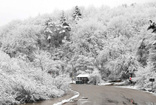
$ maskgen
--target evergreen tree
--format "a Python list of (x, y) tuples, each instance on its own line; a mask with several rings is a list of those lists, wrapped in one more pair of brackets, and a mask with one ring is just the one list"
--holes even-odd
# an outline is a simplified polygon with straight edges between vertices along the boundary
[(68, 29), (66, 30), (71, 31), (71, 29), (69, 23), (68, 23), (64, 13), (64, 12), (63, 10), (60, 18), (60, 21), (61, 25), (64, 29)]
[(76, 6), (73, 14), (73, 20), (78, 20), (83, 17), (82, 16), (82, 15), (78, 6)]
[(60, 22), (62, 25), (65, 21), (66, 23), (66, 18), (63, 10), (60, 18)]
[(149, 53), (149, 49), (147, 45), (145, 43), (145, 39), (144, 37), (140, 43), (140, 45), (137, 52), (137, 59), (138, 61), (142, 66), (146, 66), (147, 65), (147, 61)]
[(48, 43), (48, 47), (53, 47), (51, 46), (58, 47), (62, 44), (64, 39), (68, 40), (69, 42), (70, 38), (69, 40), (70, 35), (69, 31), (71, 31), (71, 29), (68, 23), (61, 17), (62, 21), (61, 25), (59, 24), (54, 23), (52, 20), (48, 20), (46, 23), (47, 27), (45, 28), (44, 33), (46, 36), (46, 40)]
[[(152, 42), (149, 54), (149, 60), (152, 67), (152, 71), (156, 71), (156, 41), (153, 41), (153, 44)], [(155, 35), (155, 37), (156, 37), (156, 36)]]
[[(150, 63), (152, 67), (152, 71), (156, 71), (156, 35), (155, 35), (151, 38), (151, 42), (152, 42), (150, 46), (149, 55), (149, 63)], [(152, 33), (156, 34), (156, 30), (155, 32), (156, 28), (156, 25), (154, 21), (153, 23), (150, 19), (150, 23), (151, 23), (149, 27), (148, 26), (148, 30), (151, 29), (152, 31)]]

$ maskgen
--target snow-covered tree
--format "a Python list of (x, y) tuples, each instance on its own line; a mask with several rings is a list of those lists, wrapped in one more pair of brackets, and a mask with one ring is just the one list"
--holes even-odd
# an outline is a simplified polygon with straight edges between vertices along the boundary
[(80, 10), (78, 6), (75, 6), (74, 12), (72, 16), (73, 18), (73, 20), (77, 21), (78, 20), (83, 17), (82, 16), (82, 15)]

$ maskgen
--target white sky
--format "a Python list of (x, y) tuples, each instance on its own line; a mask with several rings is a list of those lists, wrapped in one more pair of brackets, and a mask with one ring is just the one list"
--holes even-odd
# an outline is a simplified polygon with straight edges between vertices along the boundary
[(91, 5), (97, 7), (101, 6), (102, 5), (107, 5), (111, 7), (114, 7), (123, 4), (139, 3), (143, 3), (152, 1), (156, 1), (154, 0), (0, 0), (0, 26), (4, 25), (11, 21), (11, 20), (20, 19), (25, 19), (29, 17), (34, 17), (38, 15), (39, 14), (52, 13), (55, 9), (64, 10), (70, 9), (75, 6), (77, 5), (79, 6), (83, 6), (87, 7)]

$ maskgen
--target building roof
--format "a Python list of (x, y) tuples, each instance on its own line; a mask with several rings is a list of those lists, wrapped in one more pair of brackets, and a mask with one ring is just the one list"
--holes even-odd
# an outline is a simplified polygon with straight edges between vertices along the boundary
[(90, 77), (90, 75), (88, 74), (80, 74), (76, 77)]

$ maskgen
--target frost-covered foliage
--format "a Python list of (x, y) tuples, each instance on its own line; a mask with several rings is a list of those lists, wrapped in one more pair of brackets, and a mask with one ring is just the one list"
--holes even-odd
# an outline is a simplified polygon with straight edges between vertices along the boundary
[[(66, 75), (59, 76), (55, 78), (46, 72), (46, 70), (39, 69), (31, 64), (28, 63), (20, 59), (16, 58), (10, 58), (8, 55), (1, 51), (0, 54), (2, 55), (0, 59), (0, 79), (1, 77), (0, 84), (0, 89), (1, 87), (0, 96), (0, 103), (9, 103), (7, 104), (16, 103), (23, 103), (34, 102), (51, 98), (55, 97), (59, 97), (65, 94), (68, 90), (69, 89), (68, 86), (70, 80), (68, 76)], [(50, 64), (48, 64), (46, 65), (41, 65), (46, 68), (48, 68)], [(44, 64), (48, 63), (46, 62), (44, 62)]]
[(137, 57), (138, 63), (139, 61), (141, 65), (142, 63), (142, 66), (146, 66), (147, 64), (148, 57), (149, 53), (149, 49), (147, 44), (146, 46), (144, 40), (146, 39), (143, 39), (140, 43), (140, 47), (139, 45), (137, 53)]
[(81, 12), (78, 6), (75, 6), (75, 9), (73, 15), (72, 14), (73, 20), (78, 21), (82, 16)]
[(70, 33), (71, 29), (69, 25), (66, 21), (67, 20), (62, 21), (62, 23), (58, 24), (54, 23), (51, 19), (46, 22), (46, 27), (44, 31), (46, 39), (48, 41), (47, 45), (48, 43), (49, 47), (55, 46), (53, 47), (58, 47), (62, 44), (64, 39), (69, 40), (70, 35), (69, 31)]
[[(143, 60), (145, 61), (141, 63), (144, 63), (145, 62), (147, 66), (140, 67), (139, 71), (135, 74), (137, 74), (136, 77), (137, 82), (141, 88), (147, 89), (150, 90), (152, 89), (152, 82), (149, 81), (150, 78), (154, 78), (155, 80), (156, 76), (156, 53), (155, 55), (156, 49), (156, 41), (155, 43), (156, 37), (156, 33), (153, 31), (155, 30), (150, 29), (153, 30), (150, 32), (154, 32), (155, 33), (150, 34), (149, 35), (149, 36), (144, 43), (142, 42), (139, 48), (139, 53), (141, 54), (138, 54), (142, 56), (139, 56), (143, 58), (142, 62)], [(154, 80), (153, 86), (153, 90), (156, 91), (156, 87), (155, 82)]]
[[(115, 8), (111, 9), (107, 7), (102, 7), (98, 9), (93, 7), (85, 10), (83, 10), (83, 18), (76, 23), (72, 29), (72, 39), (73, 43), (72, 44), (76, 47), (72, 50), (76, 52), (72, 57), (77, 59), (71, 63), (79, 65), (78, 59), (79, 57), (87, 60), (94, 59), (89, 63), (92, 63), (92, 66), (98, 68), (98, 69), (103, 80), (112, 79), (129, 79), (130, 73), (134, 74), (137, 72), (139, 73), (142, 69), (139, 68), (148, 66), (148, 61), (150, 60), (154, 61), (155, 57), (152, 53), (155, 52), (151, 50), (152, 34), (147, 30), (149, 23), (148, 24), (149, 18), (155, 20), (156, 15), (149, 11), (156, 11), (154, 3), (147, 4), (137, 4), (129, 6), (122, 6)], [(88, 65), (87, 63), (82, 66), (87, 68), (83, 71), (87, 70)], [(82, 69), (80, 68), (73, 71), (77, 72), (82, 71)]]
[[(155, 33), (150, 33), (153, 31), (147, 30), (149, 23), (148, 24), (149, 19), (155, 21), (156, 13), (155, 3), (147, 3), (145, 4), (135, 4), (127, 6), (123, 5), (115, 8), (111, 8), (104, 6), (97, 8), (91, 6), (87, 8), (81, 7), (76, 7), (75, 9), (62, 12), (63, 11), (55, 11), (51, 14), (41, 15), (34, 18), (30, 18), (24, 21), (14, 21), (5, 26), (0, 29), (0, 41), (1, 53), (0, 62), (1, 68), (0, 75), (2, 79), (0, 86), (6, 86), (6, 89), (1, 89), (1, 99), (8, 101), (8, 100), (12, 100), (12, 102), (28, 102), (28, 100), (35, 100), (61, 96), (68, 90), (69, 73), (71, 77), (81, 73), (91, 73), (93, 78), (97, 77), (103, 80), (109, 80), (120, 79), (124, 80), (129, 78), (129, 73), (136, 73), (136, 80), (139, 85), (143, 87), (148, 87), (147, 79), (151, 76), (155, 77), (155, 42)], [(80, 18), (75, 22), (76, 17)], [(95, 68), (97, 69), (95, 74)], [(60, 23), (60, 18), (62, 19)]]
[(89, 83), (96, 85), (100, 83), (101, 83), (102, 79), (101, 81), (101, 76), (97, 68), (94, 68), (94, 70), (90, 75), (88, 84)]
[(148, 66), (144, 68), (141, 67), (141, 69), (140, 67), (138, 72), (136, 72), (136, 77), (134, 79), (136, 82), (136, 84), (139, 88), (148, 90), (152, 90), (152, 87), (155, 92), (156, 90), (156, 83), (154, 80), (153, 84), (153, 88), (152, 86), (152, 82), (149, 81), (150, 78), (154, 78), (155, 79), (156, 78), (156, 74), (155, 71), (152, 71), (152, 65), (150, 64), (148, 64)]

